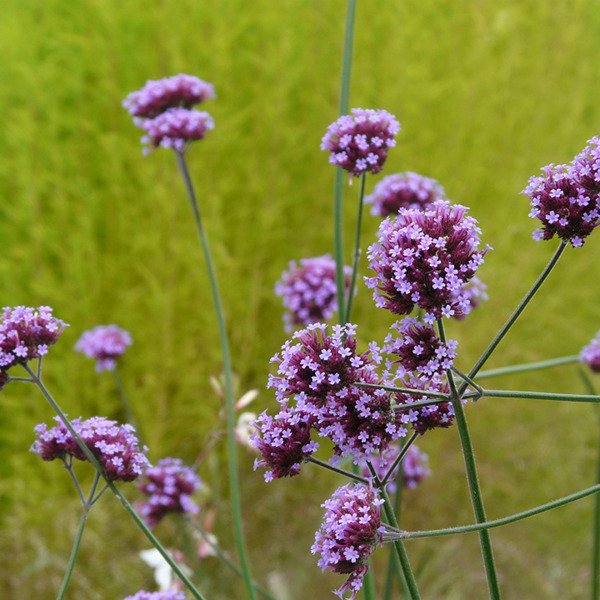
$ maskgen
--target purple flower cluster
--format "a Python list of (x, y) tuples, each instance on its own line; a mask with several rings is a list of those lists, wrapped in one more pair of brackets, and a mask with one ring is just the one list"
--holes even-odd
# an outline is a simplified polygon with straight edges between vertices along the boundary
[(589, 344), (582, 349), (579, 358), (581, 363), (586, 364), (594, 373), (600, 373), (600, 330)]
[(594, 137), (588, 141), (588, 146), (574, 158), (570, 165), (548, 165), (542, 169), (543, 175), (531, 178), (528, 185), (522, 193), (528, 196), (531, 201), (530, 217), (539, 219), (542, 223), (542, 227), (536, 230), (533, 235), (536, 241), (552, 239), (556, 234), (562, 240), (570, 242), (573, 247), (581, 247), (585, 239), (600, 222), (600, 138)]
[(386, 160), (388, 150), (396, 144), (394, 137), (400, 129), (400, 125), (393, 115), (384, 110), (355, 108), (351, 110), (352, 115), (343, 116), (329, 126), (327, 132), (322, 140), (321, 149), (331, 153), (329, 163), (342, 167), (353, 176), (358, 177), (368, 171), (375, 174), (381, 171)]
[(170, 108), (181, 107), (188, 109), (195, 105), (216, 97), (213, 85), (193, 76), (185, 74), (180, 74), (159, 80), (149, 80), (143, 88), (129, 94), (123, 102), (123, 107), (127, 109), (132, 116), (152, 119)]
[(142, 478), (135, 484), (143, 494), (149, 497), (147, 501), (139, 503), (139, 512), (148, 526), (152, 528), (158, 524), (164, 516), (170, 513), (181, 514), (187, 513), (198, 514), (199, 508), (189, 497), (202, 486), (201, 480), (192, 469), (184, 465), (180, 459), (166, 458), (159, 461), (157, 465), (148, 467), (144, 472)]
[[(275, 290), (276, 294), (282, 297), (284, 307), (289, 311), (284, 316), (284, 322), (288, 333), (295, 326), (306, 325), (327, 320), (332, 317), (337, 309), (336, 264), (329, 254), (320, 257), (301, 259), (298, 266), (294, 260), (289, 263), (289, 269), (283, 273), (281, 279), (276, 283)], [(350, 267), (345, 266), (344, 271), (346, 292), (348, 290), (352, 271)]]
[(355, 462), (374, 451), (382, 451), (394, 440), (404, 436), (407, 432), (401, 421), (404, 417), (392, 409), (392, 395), (382, 390), (360, 386), (365, 383), (379, 383), (374, 371), (375, 363), (380, 361), (379, 350), (373, 342), (368, 352), (361, 354), (356, 353), (355, 325), (335, 326), (332, 335), (328, 335), (324, 324), (314, 324), (295, 333), (292, 339), (285, 343), (280, 354), (275, 355), (271, 361), (278, 363), (277, 375), (270, 375), (268, 386), (274, 389), (281, 408), (278, 415), (271, 417), (264, 412), (255, 424), (257, 431), (253, 442), (263, 457), (255, 465), (267, 468), (266, 480), (298, 474), (301, 462), (308, 459), (318, 445), (309, 439), (312, 428), (322, 437), (329, 437), (334, 443), (334, 463), (342, 456), (352, 456)]
[(459, 205), (451, 205), (445, 201), (437, 201), (426, 210), (400, 209), (399, 214), (393, 219), (389, 217), (382, 222), (379, 229), (379, 242), (369, 246), (370, 267), (377, 275), (365, 279), (366, 285), (373, 290), (373, 297), (378, 307), (385, 308), (398, 315), (409, 314), (416, 305), (426, 312), (424, 320), (429, 323), (442, 316), (449, 317), (458, 312), (463, 313), (470, 309), (468, 301), (461, 291), (482, 263), (489, 246), (479, 251), (480, 231), (474, 218), (466, 215), (467, 209)]
[(447, 369), (451, 368), (456, 355), (457, 341), (449, 340), (445, 343), (441, 342), (432, 326), (422, 322), (415, 318), (409, 317), (395, 323), (391, 328), (399, 333), (400, 337), (391, 333), (386, 337), (382, 351), (389, 354), (399, 357), (390, 363), (398, 366), (397, 376), (401, 377), (412, 372), (416, 372), (427, 377), (437, 374), (442, 375)]
[(122, 103), (133, 117), (136, 125), (148, 133), (142, 137), (142, 143), (149, 144), (150, 148), (145, 148), (144, 153), (160, 146), (174, 149), (180, 153), (184, 153), (191, 142), (204, 138), (207, 131), (214, 128), (214, 122), (209, 113), (191, 108), (195, 105), (215, 97), (214, 89), (212, 85), (193, 76), (181, 74), (156, 81), (148, 81), (142, 89), (131, 93)]
[[(93, 417), (84, 421), (79, 418), (72, 420), (73, 428), (103, 468), (108, 479), (112, 481), (133, 481), (141, 475), (144, 469), (150, 466), (145, 454), (147, 448), (140, 449), (134, 428), (128, 424), (120, 425), (103, 417)], [(66, 461), (68, 456), (83, 461), (88, 460), (75, 439), (59, 417), (54, 418), (59, 424), (49, 430), (45, 422), (34, 427), (37, 438), (30, 450), (40, 455), (43, 460), (50, 461), (57, 459)]]
[(43, 305), (36, 309), (23, 306), (3, 308), (0, 324), (0, 390), (8, 380), (7, 370), (16, 365), (22, 365), (31, 360), (39, 358), (47, 354), (49, 346), (55, 344), (66, 326), (64, 322), (52, 316), (52, 308)]
[[(404, 488), (415, 489), (420, 482), (431, 474), (428, 465), (428, 456), (414, 444), (409, 447), (401, 462), (402, 468), (402, 483)], [(400, 453), (400, 446), (393, 445), (380, 455), (371, 457), (371, 463), (378, 477), (382, 479), (386, 476), (389, 470)], [(398, 464), (389, 477), (386, 487), (387, 493), (394, 494), (396, 491), (396, 479), (399, 468)], [(362, 475), (368, 479), (371, 475), (370, 471), (365, 462), (362, 466)]]
[(381, 523), (379, 506), (384, 502), (377, 497), (373, 489), (365, 485), (359, 484), (353, 486), (349, 484), (340, 488), (322, 505), (326, 510), (324, 520), (319, 531), (317, 531), (311, 552), (321, 554), (318, 564), (323, 570), (329, 569), (334, 572), (349, 575), (348, 579), (335, 593), (342, 599), (345, 592), (350, 591), (350, 599), (354, 598), (362, 586), (363, 579), (368, 570), (368, 559), (377, 545), (382, 542), (382, 537), (385, 530)]
[(132, 340), (129, 333), (115, 325), (109, 325), (105, 326), (99, 325), (92, 329), (83, 333), (75, 345), (74, 349), (91, 358), (97, 358), (96, 371), (113, 370), (116, 368), (116, 359), (122, 355), (125, 351), (126, 347), (132, 344)]
[(371, 213), (376, 216), (386, 217), (397, 214), (400, 208), (419, 209), (423, 210), (436, 201), (447, 199), (443, 187), (434, 179), (422, 176), (412, 172), (407, 172), (390, 175), (384, 178), (375, 186), (371, 195), (365, 197), (364, 202), (372, 205)]
[(185, 593), (181, 591), (169, 590), (156, 592), (140, 591), (133, 595), (127, 597), (123, 600), (185, 600)]

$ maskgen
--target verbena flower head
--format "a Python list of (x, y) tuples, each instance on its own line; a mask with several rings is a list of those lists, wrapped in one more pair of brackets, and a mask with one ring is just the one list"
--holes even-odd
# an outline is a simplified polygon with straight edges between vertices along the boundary
[(400, 129), (400, 125), (393, 115), (384, 110), (353, 108), (350, 115), (343, 116), (329, 126), (327, 132), (322, 140), (321, 149), (331, 152), (329, 160), (330, 163), (341, 167), (354, 176), (358, 177), (368, 171), (374, 174), (381, 171), (386, 160), (388, 150), (396, 144), (394, 137)]
[[(140, 449), (134, 428), (128, 424), (120, 425), (103, 417), (93, 417), (83, 421), (79, 418), (72, 421), (73, 428), (103, 468), (108, 479), (112, 481), (132, 481), (138, 478), (146, 468), (150, 466), (145, 454), (147, 447)], [(40, 455), (43, 460), (50, 461), (57, 459), (65, 461), (69, 456), (82, 461), (88, 460), (75, 439), (59, 418), (55, 417), (58, 425), (50, 429), (43, 422), (34, 428), (37, 438), (30, 450)]]
[(355, 325), (333, 326), (331, 336), (327, 332), (327, 325), (318, 322), (294, 333), (292, 339), (285, 342), (280, 353), (275, 355), (270, 361), (278, 364), (277, 374), (269, 377), (268, 387), (275, 389), (276, 397), (282, 402), (293, 396), (302, 404), (308, 403), (323, 407), (327, 401), (328, 394), (337, 392), (353, 383), (362, 380), (365, 372), (373, 371), (375, 363), (380, 360), (377, 347), (372, 343), (369, 353), (356, 354)]
[(415, 318), (407, 317), (391, 326), (400, 336), (391, 333), (386, 337), (382, 351), (388, 354), (394, 355), (399, 358), (390, 362), (398, 367), (398, 375), (402, 376), (408, 373), (416, 372), (425, 376), (441, 375), (452, 366), (458, 343), (452, 339), (443, 344), (437, 336), (433, 326), (424, 323)]
[(157, 525), (165, 515), (172, 513), (179, 514), (190, 513), (197, 514), (200, 508), (191, 499), (191, 495), (202, 486), (201, 480), (192, 469), (184, 465), (180, 459), (170, 458), (160, 459), (157, 465), (148, 467), (136, 484), (139, 490), (148, 497), (147, 501), (139, 503), (139, 513), (150, 528)]
[(548, 240), (556, 236), (565, 241), (570, 242), (573, 247), (579, 247), (583, 245), (585, 239), (600, 222), (600, 214), (597, 193), (591, 191), (580, 185), (573, 175), (574, 171), (565, 165), (548, 165), (542, 169), (543, 175), (531, 178), (528, 185), (522, 193), (528, 196), (531, 201), (532, 208), (529, 214), (530, 218), (538, 218), (542, 223), (542, 227), (534, 231), (533, 238), (537, 241)]
[(483, 302), (488, 300), (487, 287), (477, 276), (473, 276), (471, 280), (466, 283), (457, 294), (460, 297), (457, 303), (460, 308), (455, 312), (454, 317), (459, 320), (463, 320), (471, 311), (479, 306)]
[(334, 572), (349, 575), (347, 580), (335, 593), (342, 599), (345, 592), (350, 591), (350, 599), (354, 598), (362, 586), (363, 579), (368, 570), (368, 559), (382, 539), (384, 531), (380, 518), (380, 506), (383, 502), (370, 487), (362, 484), (353, 485), (349, 484), (336, 490), (331, 498), (321, 505), (326, 509), (324, 520), (319, 531), (316, 532), (315, 541), (311, 548), (312, 554), (321, 553), (321, 558), (317, 561), (322, 570), (329, 569)]
[(170, 590), (156, 592), (140, 591), (133, 595), (128, 596), (123, 600), (185, 600), (185, 593), (181, 591), (171, 590)]
[(185, 152), (188, 145), (193, 141), (203, 139), (208, 130), (214, 129), (214, 122), (209, 113), (193, 109), (177, 108), (172, 108), (151, 119), (146, 119), (139, 123), (140, 127), (146, 131), (147, 135), (142, 137), (142, 143), (150, 145), (144, 150), (147, 154), (151, 149), (159, 147), (171, 148), (181, 153)]
[(388, 217), (379, 226), (379, 242), (369, 246), (369, 266), (377, 275), (365, 278), (366, 286), (373, 290), (373, 296), (377, 306), (399, 315), (411, 313), (415, 305), (426, 311), (424, 320), (429, 323), (442, 316), (450, 317), (458, 311), (468, 311), (468, 302), (459, 292), (474, 275), (490, 246), (480, 251), (480, 230), (475, 219), (466, 215), (467, 209), (459, 205), (451, 205), (445, 201), (438, 201), (425, 210), (401, 209), (395, 218)]
[(149, 80), (142, 89), (129, 94), (123, 102), (123, 106), (133, 117), (154, 118), (168, 109), (178, 107), (189, 108), (208, 99), (216, 97), (213, 85), (193, 76), (184, 73), (154, 81)]
[(594, 194), (600, 193), (600, 138), (596, 136), (587, 141), (588, 146), (573, 159), (569, 170), (571, 175), (579, 185)]
[[(295, 261), (290, 261), (288, 270), (283, 272), (281, 279), (276, 283), (275, 290), (276, 294), (282, 297), (284, 306), (288, 311), (284, 316), (284, 322), (288, 333), (294, 327), (324, 321), (332, 317), (337, 310), (336, 264), (329, 254), (320, 257), (301, 259), (298, 266)], [(349, 288), (352, 271), (350, 267), (344, 266), (345, 290)]]
[(106, 370), (115, 370), (117, 362), (116, 359), (120, 357), (125, 351), (127, 346), (132, 345), (132, 340), (129, 333), (115, 325), (99, 325), (92, 329), (83, 333), (75, 345), (74, 349), (91, 358), (97, 358), (96, 371), (100, 372)]
[(251, 440), (261, 455), (261, 459), (256, 459), (254, 465), (255, 470), (259, 467), (266, 467), (266, 471), (264, 477), (267, 482), (287, 476), (291, 477), (297, 475), (300, 471), (301, 463), (307, 460), (318, 448), (318, 443), (311, 441), (311, 431), (312, 419), (297, 411), (289, 408), (284, 404), (279, 413), (272, 417), (265, 410), (253, 424), (257, 431), (251, 436)]
[[(402, 472), (402, 482), (403, 488), (414, 489), (420, 482), (431, 474), (428, 465), (428, 456), (414, 444), (409, 447), (401, 462)], [(371, 463), (378, 477), (382, 479), (386, 476), (389, 470), (400, 453), (400, 447), (397, 445), (392, 445), (383, 453), (371, 456)], [(396, 493), (397, 489), (396, 481), (398, 472), (400, 465), (397, 465), (390, 476), (386, 485), (386, 491), (390, 494)], [(371, 473), (365, 462), (361, 463), (362, 471), (362, 475), (367, 478), (371, 478)]]
[(588, 366), (594, 373), (600, 373), (600, 330), (594, 339), (586, 346), (582, 349), (579, 358), (580, 362)]
[(371, 213), (376, 216), (384, 217), (397, 214), (400, 208), (424, 209), (437, 200), (447, 199), (443, 187), (434, 179), (422, 176), (412, 172), (406, 172), (388, 176), (382, 179), (375, 187), (371, 195), (365, 197), (364, 202), (372, 205)]
[(62, 332), (67, 325), (61, 320), (55, 318), (52, 314), (52, 308), (43, 305), (36, 309), (23, 306), (12, 307), (4, 307), (0, 319), (0, 372), (4, 372), (4, 376), (0, 376), (0, 390), (3, 380), (5, 384), (7, 379), (6, 371), (15, 365), (24, 364), (31, 360), (39, 358), (47, 354), (49, 347), (57, 342)]

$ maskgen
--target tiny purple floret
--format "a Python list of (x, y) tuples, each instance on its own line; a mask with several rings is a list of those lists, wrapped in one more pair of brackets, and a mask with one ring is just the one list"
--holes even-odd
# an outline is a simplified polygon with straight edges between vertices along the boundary
[(74, 349), (89, 357), (97, 359), (96, 371), (113, 370), (116, 368), (117, 360), (125, 351), (127, 346), (132, 344), (131, 334), (115, 325), (99, 325), (92, 329), (83, 333), (75, 345)]

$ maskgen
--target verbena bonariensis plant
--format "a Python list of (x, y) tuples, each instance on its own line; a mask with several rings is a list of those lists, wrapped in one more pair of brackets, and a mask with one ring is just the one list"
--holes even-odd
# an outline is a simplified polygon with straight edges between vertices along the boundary
[[(490, 598), (501, 597), (489, 530), (599, 492), (600, 480), (592, 487), (526, 511), (492, 521), (487, 521), (465, 410), (468, 401), (488, 397), (515, 397), (599, 403), (591, 378), (581, 370), (589, 395), (488, 389), (480, 384), (484, 379), (513, 372), (550, 367), (580, 360), (594, 372), (600, 371), (598, 338), (576, 356), (482, 372), (482, 368), (570, 245), (579, 249), (600, 222), (600, 141), (594, 137), (569, 165), (547, 166), (524, 190), (532, 205), (531, 216), (542, 223), (534, 233), (535, 241), (561, 239), (552, 259), (517, 308), (470, 369), (460, 369), (457, 343), (446, 336), (446, 320), (466, 317), (485, 297), (485, 287), (475, 275), (489, 250), (476, 221), (463, 206), (451, 203), (438, 182), (410, 173), (387, 177), (365, 198), (366, 175), (381, 173), (401, 125), (388, 110), (348, 108), (354, 2), (349, 1), (339, 118), (328, 128), (321, 144), (335, 168), (335, 259), (300, 259), (300, 268), (294, 262), (277, 287), (289, 312), (287, 325), (300, 327), (273, 358), (277, 370), (268, 377), (279, 407), (274, 415), (264, 411), (254, 422), (253, 444), (260, 455), (255, 462), (267, 481), (299, 475), (305, 465), (321, 467), (351, 480), (324, 501), (325, 514), (311, 550), (320, 556), (316, 564), (346, 577), (335, 593), (352, 598), (363, 588), (367, 600), (375, 597), (369, 558), (386, 542), (393, 548), (383, 593), (389, 599), (395, 578), (401, 583), (405, 598), (420, 599), (417, 579), (411, 568), (405, 544), (406, 540), (478, 531)], [(57, 340), (66, 324), (54, 317), (50, 308), (4, 308), (0, 325), (0, 388), (13, 381), (36, 384), (57, 414), (57, 426), (38, 425), (32, 450), (46, 460), (61, 459), (72, 479), (83, 506), (83, 515), (58, 599), (65, 596), (89, 510), (110, 488), (195, 599), (203, 597), (188, 576), (150, 531), (168, 514), (190, 516), (199, 510), (190, 496), (201, 486), (197, 475), (177, 459), (162, 459), (152, 468), (132, 426), (97, 417), (69, 421), (42, 381), (42, 359)], [(185, 157), (191, 145), (215, 126), (210, 114), (192, 107), (216, 96), (212, 85), (187, 74), (148, 83), (122, 103), (144, 134), (145, 153), (160, 146), (173, 150), (190, 202), (207, 265), (218, 322), (223, 361), (231, 499), (240, 568), (212, 541), (214, 552), (244, 579), (248, 596), (273, 597), (252, 580), (243, 536), (237, 475), (235, 409), (227, 333), (215, 270)], [(430, 431), (456, 426), (459, 432), (476, 523), (442, 530), (411, 532), (399, 528), (400, 491), (413, 487), (429, 473), (413, 442)], [(370, 202), (382, 218), (377, 241), (367, 248), (371, 276), (364, 278), (376, 305), (400, 317), (383, 340), (372, 340), (362, 352), (351, 316), (357, 281), (363, 203)], [(113, 325), (84, 334), (76, 348), (99, 361), (96, 370), (115, 370), (116, 362), (132, 339)], [(345, 176), (361, 178), (352, 269), (344, 266), (341, 206)], [(114, 484), (138, 480), (139, 489), (147, 498), (137, 513)], [(600, 504), (595, 507), (592, 598), (598, 598)], [(157, 592), (139, 591), (125, 600), (184, 600), (186, 593), (176, 588)], [(91, 463), (96, 471), (89, 494), (84, 494), (73, 468), (75, 460)], [(332, 449), (329, 463), (314, 456), (324, 438)], [(338, 324), (325, 324), (338, 311)], [(14, 375), (19, 366), (27, 376)]]

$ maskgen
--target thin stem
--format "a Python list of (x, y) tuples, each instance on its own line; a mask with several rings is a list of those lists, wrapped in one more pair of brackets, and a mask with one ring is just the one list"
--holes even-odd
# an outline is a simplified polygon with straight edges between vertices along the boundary
[(580, 357), (576, 356), (566, 356), (559, 358), (519, 365), (509, 366), (501, 368), (487, 370), (479, 372), (477, 376), (477, 380), (522, 372), (531, 371), (578, 362)]
[[(407, 388), (361, 382), (355, 382), (354, 385), (361, 387), (376, 389), (380, 389), (392, 392), (402, 393), (412, 395), (425, 396), (430, 396), (434, 398), (438, 398), (442, 401), (447, 401), (451, 400), (450, 394), (430, 390)], [(436, 401), (426, 402), (429, 404), (436, 403)]]
[(588, 395), (566, 394), (543, 392), (508, 390), (493, 390), (483, 389), (482, 397), (513, 398), (535, 399), (556, 401), (575, 402), (600, 403), (600, 396), (596, 395)]
[(143, 443), (141, 432), (132, 410), (123, 386), (122, 381), (118, 373), (117, 368), (112, 370), (115, 383), (127, 420), (136, 430), (138, 439)]
[(341, 475), (355, 480), (365, 484), (369, 484), (369, 480), (354, 473), (341, 469), (330, 464), (326, 462), (320, 460), (313, 457), (308, 457), (307, 461), (315, 464), (321, 467)]
[(72, 574), (79, 549), (84, 529), (86, 524), (89, 509), (84, 503), (79, 525), (65, 574), (59, 591), (57, 596), (57, 600), (63, 600), (65, 594), (71, 579)]
[(85, 505), (85, 498), (82, 490), (78, 480), (74, 473), (72, 468), (73, 462), (73, 457), (69, 455), (68, 460), (67, 458), (63, 459), (64, 465), (68, 472), (75, 486), (81, 502), (82, 506)]
[(479, 385), (467, 375), (463, 373), (457, 368), (454, 366), (451, 367), (452, 372), (460, 377), (463, 381), (467, 383), (475, 389), (481, 396), (482, 390), (481, 385)]
[[(447, 374), (453, 397), (452, 404), (459, 433), (465, 465), (466, 472), (476, 523), (482, 523), (486, 521), (485, 511), (477, 471), (474, 451), (469, 432), (460, 394), (456, 388), (451, 370), (448, 370)], [(490, 600), (499, 600), (501, 597), (490, 536), (488, 531), (484, 529), (479, 532), (480, 544), (488, 585)], [(437, 320), (439, 338), (443, 344), (447, 341), (442, 318)]]
[(354, 257), (350, 286), (348, 292), (347, 308), (346, 313), (345, 322), (349, 324), (351, 313), (352, 305), (356, 282), (360, 252), (360, 240), (362, 223), (363, 205), (366, 177), (366, 171), (361, 177), (360, 189), (357, 216), (357, 221), (355, 238)]
[[(344, 325), (344, 320), (346, 316), (345, 299), (344, 257), (343, 246), (343, 198), (344, 172), (342, 168), (336, 166), (335, 170), (334, 191), (334, 228), (337, 296), (338, 309), (340, 324)], [(356, 0), (348, 0), (347, 6), (341, 78), (339, 112), (340, 117), (349, 112), (349, 102), (353, 44)]]
[[(388, 470), (386, 474), (381, 481), (381, 487), (385, 487), (386, 484), (396, 468), (398, 467), (408, 451), (411, 446), (420, 434), (414, 432), (410, 438), (406, 441), (398, 455)], [(402, 470), (400, 466), (398, 473), (400, 474)]]
[(600, 492), (600, 483), (591, 487), (559, 499), (513, 515), (494, 520), (471, 525), (440, 529), (426, 531), (408, 532), (404, 531), (400, 535), (403, 540), (451, 535), (486, 530), (512, 523), (570, 503), (583, 498)]
[(474, 378), (488, 359), (515, 322), (532, 299), (553, 269), (564, 252), (567, 246), (567, 242), (563, 240), (545, 268), (532, 287), (527, 293), (516, 309), (496, 335), (488, 347), (483, 353), (469, 373), (470, 378)]
[(184, 155), (176, 151), (177, 164), (185, 186), (193, 213), (208, 272), (218, 325), (224, 373), (227, 416), (229, 476), (231, 499), (235, 537), (247, 592), (250, 599), (255, 600), (255, 596), (250, 571), (242, 526), (237, 454), (237, 448), (234, 435), (235, 425), (235, 410), (233, 393), (232, 372), (228, 338), (223, 307), (221, 302), (218, 284), (206, 233), (202, 223), (199, 207), (187, 166)]
[(24, 367), (31, 377), (46, 399), (55, 411), (65, 426), (76, 441), (79, 447), (96, 470), (105, 480), (108, 487), (119, 500), (124, 508), (132, 517), (138, 526), (171, 567), (173, 570), (197, 600), (205, 600), (189, 579), (149, 529), (130, 504), (116, 487), (112, 481), (107, 478), (102, 467), (85, 443), (74, 429), (72, 424), (43, 383), (31, 369), (27, 362)]

